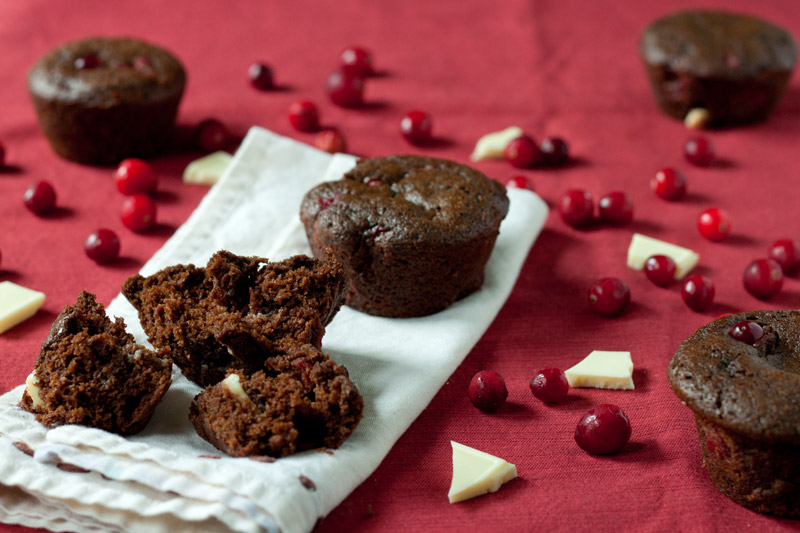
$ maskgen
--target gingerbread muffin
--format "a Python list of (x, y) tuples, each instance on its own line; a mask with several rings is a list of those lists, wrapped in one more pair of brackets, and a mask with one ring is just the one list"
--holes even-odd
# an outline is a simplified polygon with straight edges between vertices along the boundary
[(683, 342), (669, 365), (668, 378), (673, 391), (694, 413), (706, 468), (718, 488), (734, 502), (758, 512), (787, 517), (800, 517), (800, 311), (761, 311), (724, 316), (699, 329)]
[(228, 455), (239, 457), (257, 455), (281, 457), (300, 451), (323, 447), (338, 448), (355, 429), (362, 416), (363, 400), (344, 367), (331, 360), (314, 346), (307, 345), (294, 347), (287, 355), (288, 366), (280, 371), (274, 366), (250, 375), (235, 370), (219, 383), (206, 389), (195, 398), (190, 409), (190, 418), (200, 436)]
[(348, 281), (345, 304), (369, 314), (390, 317), (411, 317), (427, 315), (443, 310), (459, 299), (479, 289), (483, 282), (484, 270), (509, 205), (504, 186), (469, 167), (446, 160), (407, 155), (398, 155), (364, 160), (339, 181), (320, 184), (307, 193), (302, 202), (300, 213), (312, 252), (317, 258), (334, 257), (344, 265)]
[(113, 165), (128, 157), (146, 158), (158, 154), (170, 143), (176, 116), (186, 81), (186, 74), (180, 62), (164, 49), (139, 40), (124, 38), (94, 38), (66, 44), (48, 53), (33, 66), (28, 77), (28, 88), (42, 128), (53, 150), (62, 157), (81, 163), (97, 165)]
[(136, 274), (123, 284), (122, 292), (138, 311), (141, 324), (153, 345), (166, 350), (187, 378), (204, 387), (215, 384), (224, 378), (229, 370), (239, 369), (252, 373), (270, 366), (279, 366), (285, 359), (285, 354), (293, 345), (308, 344), (320, 349), (324, 328), (340, 308), (344, 286), (342, 266), (331, 262), (322, 262), (306, 256), (296, 256), (280, 262), (269, 263), (267, 259), (255, 257), (241, 257), (226, 251), (220, 251), (213, 256), (205, 268), (188, 265), (172, 266), (146, 278)]
[(699, 108), (706, 109), (711, 125), (722, 126), (764, 120), (776, 105), (786, 86), (797, 58), (797, 46), (792, 37), (786, 30), (756, 18), (727, 12), (698, 10), (680, 12), (663, 17), (650, 24), (642, 34), (639, 47), (656, 100), (662, 111), (675, 118), (684, 119), (690, 110)]
[(94, 295), (83, 290), (74, 306), (67, 306), (55, 321), (36, 361), (34, 371), (28, 378), (20, 406), (35, 415), (38, 421), (48, 427), (69, 424), (85, 425), (124, 435), (134, 434), (144, 428), (171, 383), (171, 364), (168, 359), (136, 344), (132, 336), (125, 331), (124, 321), (119, 317), (113, 322), (107, 317), (103, 306), (96, 302)]

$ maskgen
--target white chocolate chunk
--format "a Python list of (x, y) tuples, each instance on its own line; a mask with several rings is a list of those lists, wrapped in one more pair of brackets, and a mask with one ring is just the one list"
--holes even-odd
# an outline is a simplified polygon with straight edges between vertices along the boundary
[(450, 503), (455, 503), (491, 492), (496, 492), (501, 485), (517, 477), (517, 471), (515, 466), (502, 459), (458, 443), (451, 440), (453, 455), (453, 476), (448, 495)]
[(229, 374), (221, 383), (233, 396), (243, 400), (249, 400), (249, 397), (241, 385), (239, 377), (237, 374)]
[(44, 293), (26, 288), (9, 281), (4, 281), (0, 283), (0, 334), (33, 316), (37, 312), (44, 302), (45, 298)]
[(686, 114), (684, 121), (685, 126), (690, 129), (702, 129), (710, 122), (711, 116), (709, 111), (704, 108), (693, 108)]
[(670, 257), (676, 264), (675, 280), (681, 279), (693, 269), (699, 261), (700, 256), (692, 250), (663, 241), (640, 234), (634, 233), (628, 250), (627, 261), (627, 266), (635, 270), (643, 270), (646, 260), (655, 255), (664, 255)]
[(37, 383), (37, 380), (34, 373), (30, 373), (26, 379), (26, 391), (28, 395), (31, 399), (33, 407), (38, 408), (43, 406), (43, 402), (40, 396), (40, 388)]
[(578, 388), (583, 387), (631, 390), (635, 388), (632, 377), (633, 373), (633, 364), (630, 352), (626, 351), (596, 351), (591, 352), (588, 356), (565, 372), (570, 387)]
[(491, 159), (502, 158), (505, 147), (514, 139), (521, 136), (523, 133), (522, 129), (516, 126), (511, 126), (501, 131), (489, 133), (481, 137), (476, 144), (473, 152), (469, 158), (473, 161), (478, 161), (486, 159)]
[(203, 185), (212, 185), (218, 181), (228, 166), (232, 158), (230, 154), (224, 151), (218, 151), (191, 162), (185, 169), (182, 178), (185, 183)]

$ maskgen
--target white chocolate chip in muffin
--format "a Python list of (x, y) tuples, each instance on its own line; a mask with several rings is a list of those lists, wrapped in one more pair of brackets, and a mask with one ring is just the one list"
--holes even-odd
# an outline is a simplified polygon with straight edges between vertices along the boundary
[(226, 388), (233, 396), (243, 400), (249, 400), (249, 397), (241, 385), (239, 376), (236, 374), (231, 374), (221, 381), (222, 386)]
[(685, 126), (690, 129), (702, 129), (710, 123), (711, 116), (708, 110), (704, 108), (692, 108), (686, 115), (684, 121)]
[(31, 399), (33, 407), (36, 408), (42, 407), (44, 405), (41, 399), (40, 394), (40, 388), (37, 383), (37, 379), (33, 373), (30, 373), (26, 379), (26, 391), (28, 395)]
[(479, 139), (476, 144), (473, 152), (469, 158), (473, 161), (478, 161), (486, 159), (495, 159), (502, 158), (505, 147), (514, 139), (523, 135), (522, 129), (516, 126), (512, 126), (503, 130), (486, 134)]

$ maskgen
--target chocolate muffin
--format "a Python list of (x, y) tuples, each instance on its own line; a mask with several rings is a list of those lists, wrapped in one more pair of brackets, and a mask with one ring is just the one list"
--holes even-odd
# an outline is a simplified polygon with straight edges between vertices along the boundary
[(188, 265), (171, 266), (147, 278), (137, 274), (123, 283), (122, 292), (138, 311), (141, 323), (152, 344), (167, 351), (186, 377), (202, 386), (212, 385), (223, 379), (229, 370), (244, 370), (251, 374), (266, 367), (284, 369), (288, 363), (286, 353), (296, 345), (308, 344), (320, 349), (325, 327), (340, 308), (344, 286), (342, 266), (331, 262), (322, 262), (306, 256), (296, 256), (280, 262), (269, 263), (267, 259), (255, 257), (241, 257), (226, 251), (215, 253), (205, 268)]
[(708, 111), (710, 125), (723, 126), (751, 122), (765, 119), (776, 105), (789, 79), (797, 57), (797, 46), (791, 35), (785, 30), (757, 18), (725, 12), (696, 10), (680, 12), (663, 17), (650, 24), (642, 34), (639, 47), (658, 106), (664, 113), (683, 120), (690, 110), (703, 108)]
[(218, 384), (207, 388), (194, 399), (190, 409), (190, 418), (200, 436), (228, 455), (239, 457), (257, 455), (281, 457), (300, 451), (323, 447), (338, 448), (355, 429), (362, 416), (363, 400), (344, 367), (331, 360), (314, 346), (297, 346), (287, 355), (288, 367), (280, 373), (273, 367), (248, 375), (240, 371), (234, 371)]
[(42, 128), (53, 150), (62, 157), (81, 163), (97, 165), (113, 165), (128, 157), (146, 158), (158, 154), (170, 143), (179, 104), (186, 81), (185, 71), (177, 59), (162, 48), (137, 40), (125, 38), (94, 38), (66, 44), (48, 53), (35, 64), (28, 75), (28, 87)]
[(83, 290), (74, 306), (67, 306), (54, 322), (38, 356), (33, 372), (29, 377), (19, 406), (36, 415), (38, 421), (48, 427), (66, 424), (77, 424), (89, 426), (124, 435), (133, 434), (144, 428), (171, 383), (171, 364), (168, 359), (135, 343), (133, 337), (125, 331), (124, 321), (119, 317), (113, 322), (107, 317), (103, 305), (96, 302), (94, 295)]
[(334, 257), (344, 265), (348, 282), (344, 303), (368, 314), (390, 317), (411, 317), (427, 315), (443, 310), (459, 299), (479, 289), (483, 281), (484, 269), (509, 206), (504, 186), (469, 167), (446, 160), (407, 155), (396, 155), (362, 161), (339, 181), (322, 183), (308, 192), (302, 202), (300, 213), (312, 252), (317, 258)]
[[(758, 512), (787, 517), (800, 517), (800, 311), (760, 311), (724, 316), (699, 329), (683, 342), (669, 365), (668, 378), (673, 391), (694, 413), (706, 468), (718, 488), (734, 502)], [(742, 321), (756, 323), (740, 325)]]

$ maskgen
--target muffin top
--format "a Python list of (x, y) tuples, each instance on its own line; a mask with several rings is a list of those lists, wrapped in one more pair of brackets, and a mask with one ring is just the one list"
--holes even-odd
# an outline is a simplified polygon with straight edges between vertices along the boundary
[(685, 72), (702, 77), (742, 78), (756, 75), (765, 70), (792, 70), (797, 57), (797, 46), (790, 34), (781, 28), (762, 20), (753, 17), (718, 11), (693, 10), (675, 13), (656, 20), (646, 28), (640, 41), (640, 52), (644, 60), (649, 64), (669, 66), (674, 71)]
[(483, 236), (488, 233), (495, 234), (500, 223), (508, 211), (508, 199), (503, 185), (487, 177), (475, 169), (447, 160), (409, 155), (395, 155), (363, 160), (340, 181), (322, 183), (307, 193), (301, 207), (301, 217), (307, 226), (310, 222), (331, 235), (337, 235), (346, 241), (353, 239), (371, 238), (378, 242), (426, 242), (430, 244), (454, 244)]
[[(695, 412), (717, 424), (755, 439), (800, 445), (800, 311), (758, 311), (724, 316), (697, 330), (682, 343), (668, 367), (668, 378), (674, 393)], [(754, 321), (763, 328), (763, 337), (752, 345), (734, 339), (728, 334), (732, 326), (742, 320)]]
[[(182, 94), (186, 79), (185, 72), (180, 62), (166, 50), (142, 41), (128, 38), (92, 38), (66, 44), (49, 52), (38, 61), (29, 72), (28, 83), (30, 92), (39, 97), (68, 103), (77, 102), (87, 105), (100, 107), (123, 103), (141, 103), (156, 102)], [(75, 65), (88, 58), (88, 67), (80, 68)]]

